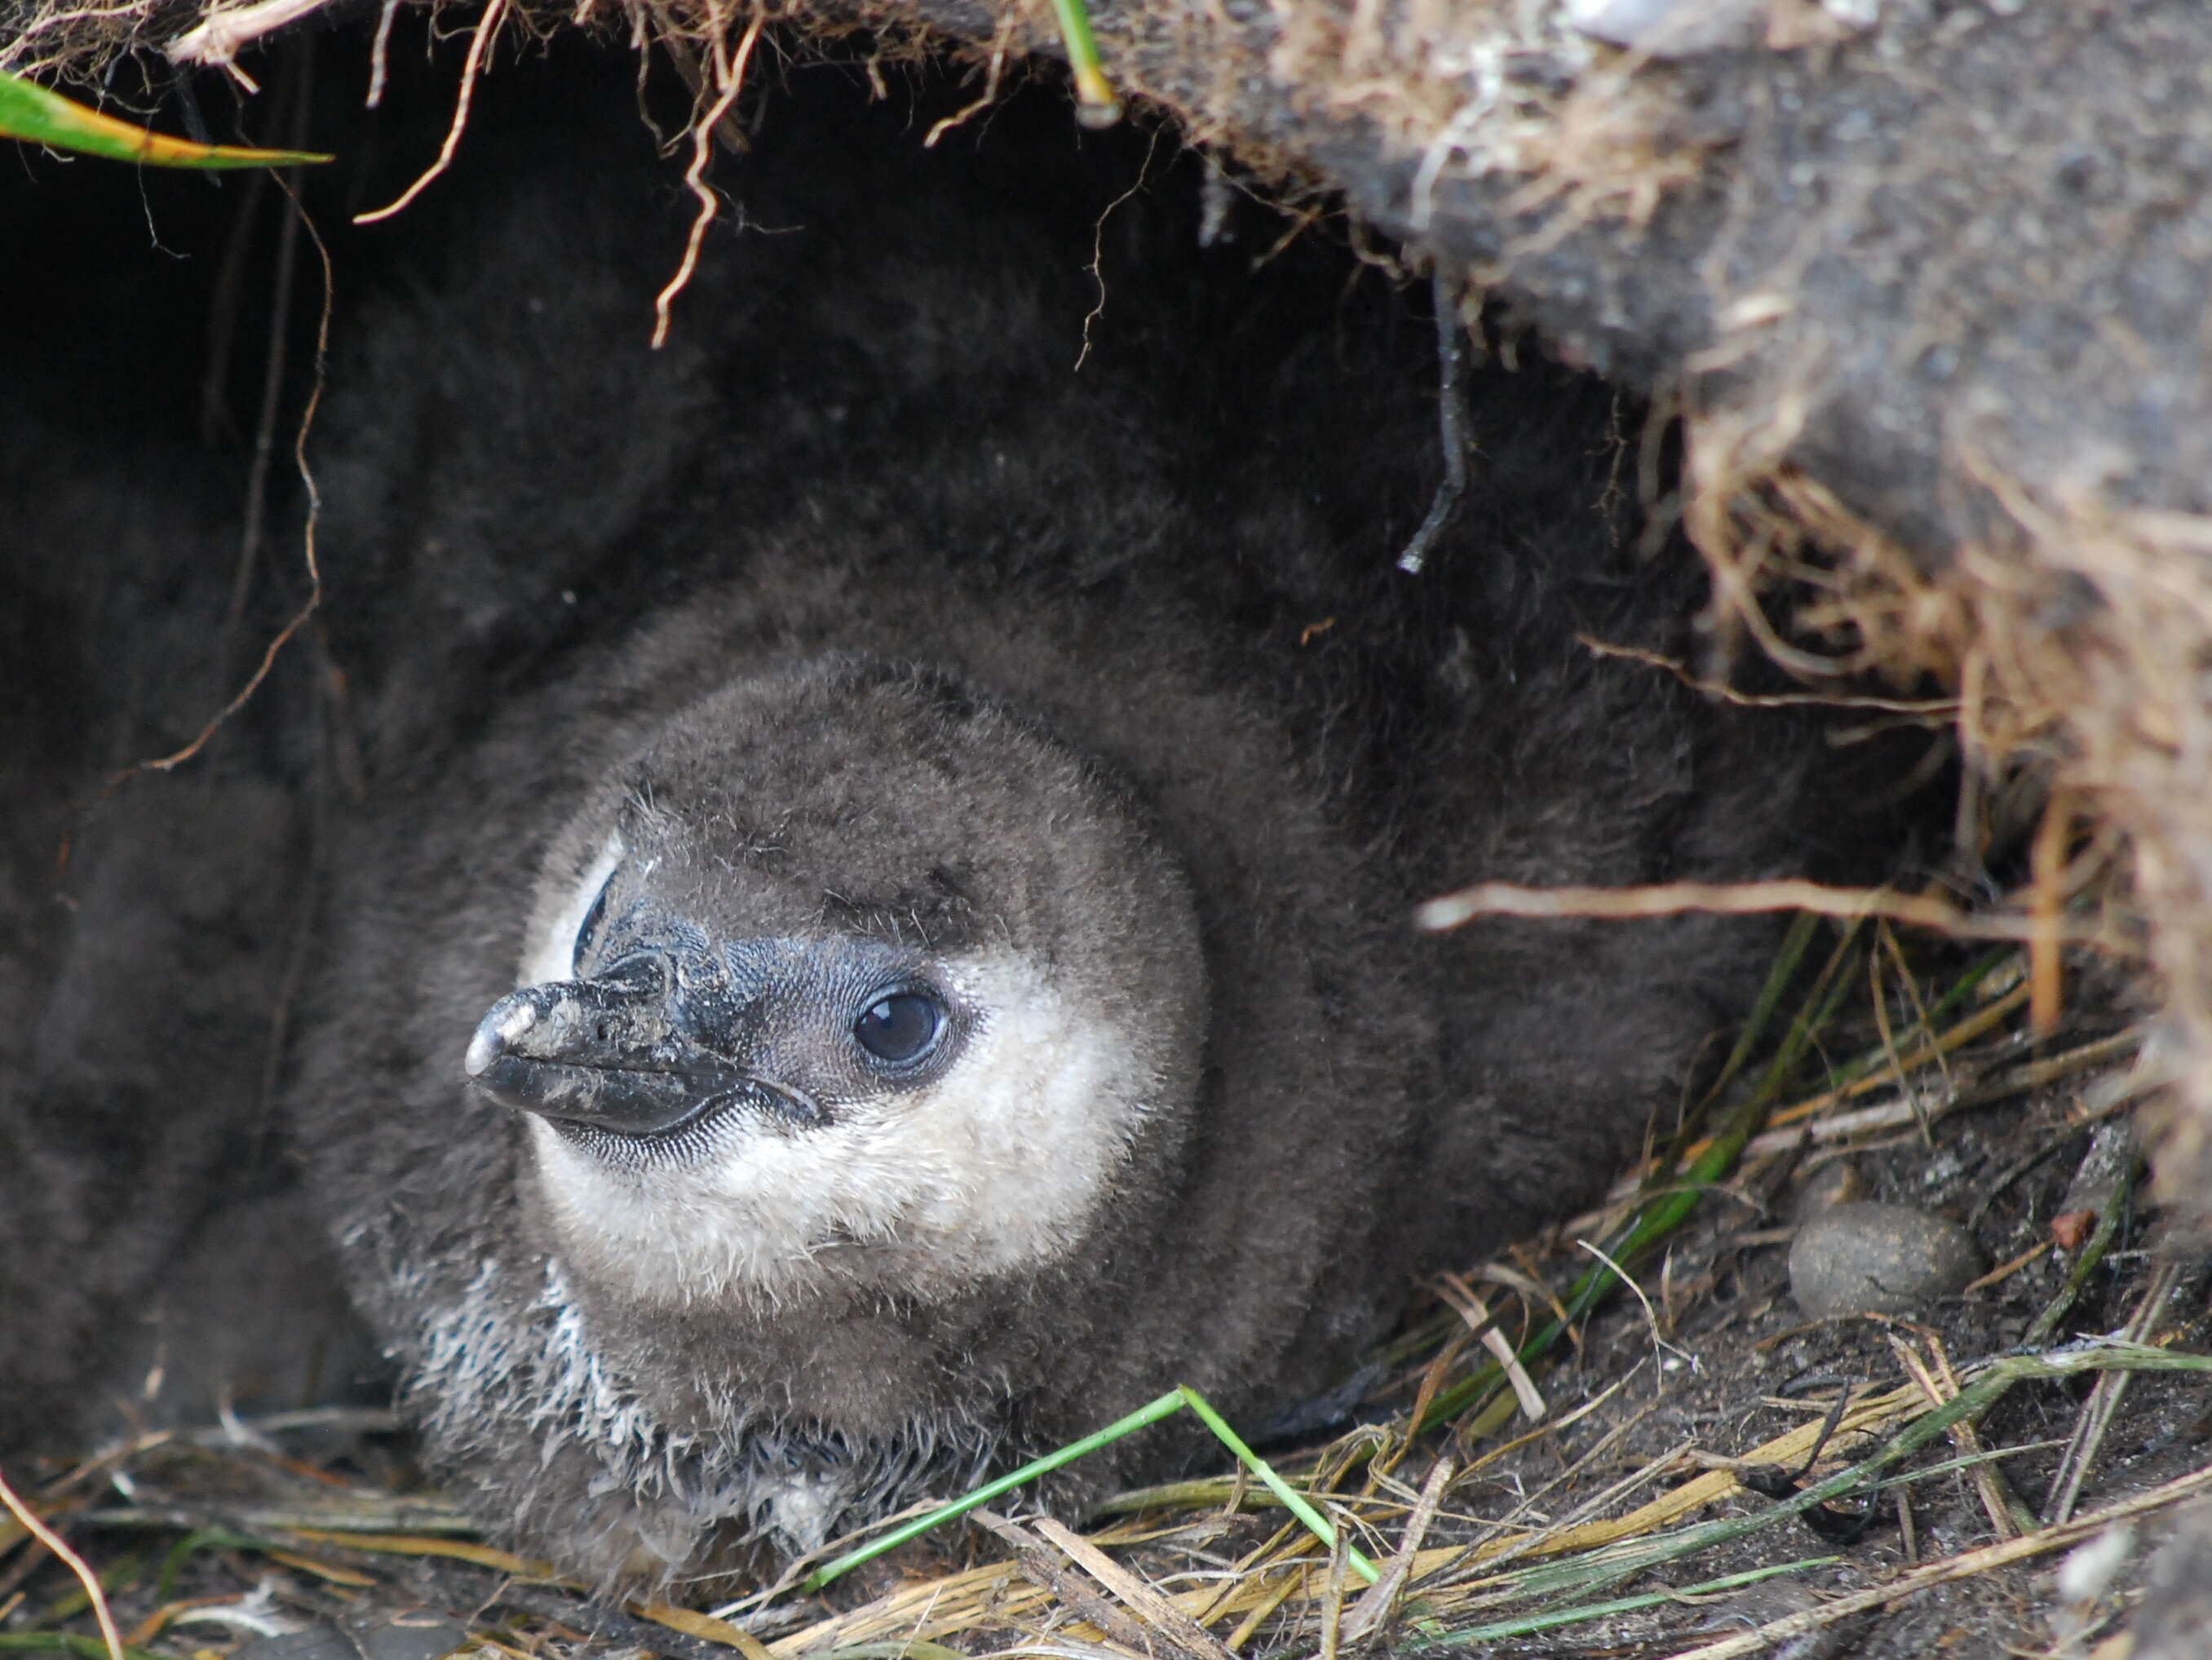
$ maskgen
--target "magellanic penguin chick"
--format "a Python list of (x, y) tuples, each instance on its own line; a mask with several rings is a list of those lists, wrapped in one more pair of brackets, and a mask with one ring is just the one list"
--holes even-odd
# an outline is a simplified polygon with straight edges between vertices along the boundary
[(754, 581), (702, 599), (593, 667), (589, 696), (565, 685), (511, 710), (438, 788), (472, 805), (462, 825), (405, 796), (364, 863), (380, 892), (339, 936), (334, 1000), (302, 1085), (302, 1141), (358, 1268), (357, 1291), (401, 1355), (436, 1450), (522, 1545), (609, 1585), (652, 1583), (801, 1548), (1064, 1439), (1180, 1381), (1245, 1413), (1291, 1407), (1337, 1383), (1395, 1304), (1453, 1200), (1419, 1169), (1438, 1056), (1431, 1012), (1407, 988), (1374, 877), (1324, 811), (1279, 723), (1212, 678), (1173, 615), (1066, 614), (1045, 588), (994, 594), (937, 571), (938, 594), (883, 605), (881, 550), (830, 559), (818, 538), (762, 550)]
[[(1555, 375), (1476, 406), (1488, 491), (1419, 585), (1388, 570), (1434, 475), (1429, 324), (1382, 293), (1349, 309), (1333, 262), (1194, 277), (1181, 209), (1131, 204), (1116, 223), (1139, 252), (1082, 376), (1067, 373), (1095, 291), (1065, 281), (1119, 180), (1029, 179), (1039, 146), (934, 155), (850, 103), (811, 127), (803, 103), (766, 125), (745, 173), (749, 212), (794, 230), (732, 241), (695, 276), (672, 349), (646, 353), (636, 307), (664, 276), (603, 163), (547, 164), (496, 210), (436, 220), (441, 277), (396, 283), (336, 372), (323, 473), (331, 650), (347, 669), (363, 797), (325, 860), (336, 876), (290, 1102), (307, 1171), (439, 1467), (504, 1542), (613, 1590), (747, 1572), (1066, 1441), (1184, 1383), (1253, 1429), (1311, 1420), (1430, 1269), (1462, 1264), (1597, 1189), (1764, 970), (1764, 925), (1498, 926), (1426, 941), (1407, 926), (1412, 902), (1444, 882), (1763, 875), (1805, 868), (1808, 750), (1801, 727), (1719, 713), (1644, 666), (1593, 659), (1577, 631), (1674, 648), (1688, 586), (1639, 568), (1588, 507), (1607, 397)], [(1170, 1423), (1106, 1450), (1042, 1495), (1064, 1509), (1196, 1453), (1196, 1432)]]

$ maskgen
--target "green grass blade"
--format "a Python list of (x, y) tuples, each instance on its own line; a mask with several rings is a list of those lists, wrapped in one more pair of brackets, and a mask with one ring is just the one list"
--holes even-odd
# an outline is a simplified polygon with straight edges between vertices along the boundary
[(2034, 1348), (2047, 1343), (2071, 1309), (2112, 1246), (2124, 1219), (2130, 1214), (2134, 1188), (2133, 1158), (2123, 1171), (2118, 1185), (2102, 1207), (2094, 1231), (2079, 1254), (2059, 1292), (2029, 1325), (2021, 1339), (2021, 1347)]
[(1724, 1592), (1791, 1572), (1832, 1566), (1844, 1560), (1836, 1555), (1801, 1560), (1739, 1572), (1677, 1589), (1623, 1597), (1452, 1631), (1429, 1638), (1418, 1637), (1405, 1645), (1402, 1652), (1434, 1654), (1481, 1643), (1495, 1642), (1671, 1602), (1692, 1596)]
[(1111, 84), (1103, 70), (1084, 0), (1054, 0), (1054, 10), (1072, 70), (1078, 100), (1077, 117), (1081, 125), (1094, 129), (1110, 127), (1121, 119), (1121, 106)]
[[(845, 1573), (1033, 1480), (1187, 1408), (1329, 1549), (1336, 1548), (1336, 1533), (1329, 1523), (1241, 1439), (1201, 1395), (1188, 1387), (1179, 1387), (1108, 1426), (1025, 1464), (892, 1529), (817, 1568), (800, 1582), (799, 1589), (806, 1594), (819, 1590)], [(1363, 1553), (1346, 1546), (1346, 1562), (1370, 1584), (1379, 1580), (1380, 1572)]]
[[(1330, 1523), (1243, 1441), (1206, 1400), (1195, 1391), (1185, 1387), (1177, 1392), (1213, 1433), (1323, 1544), (1333, 1551), (1336, 1546), (1335, 1531)], [(1371, 1585), (1382, 1577), (1373, 1562), (1347, 1543), (1345, 1556), (1349, 1566)]]
[(0, 136), (132, 163), (208, 170), (328, 162), (331, 156), (311, 152), (203, 144), (167, 137), (109, 117), (19, 76), (0, 71)]
[(1807, 912), (1794, 918), (1752, 1010), (1727, 1059), (1705, 1094), (1708, 1101), (1718, 1098), (1746, 1066), (1779, 1013), (1781, 1005), (1818, 930), (1820, 919)]
[(1171, 1391), (1102, 1429), (1032, 1461), (893, 1529), (818, 1568), (801, 1582), (800, 1590), (811, 1594), (852, 1570), (1022, 1485), (1182, 1409), (1186, 1403), (1184, 1390)]
[(157, 1576), (156, 1601), (163, 1604), (176, 1599), (180, 1573), (194, 1554), (207, 1548), (224, 1548), (264, 1552), (282, 1548), (264, 1539), (218, 1527), (200, 1529), (188, 1533), (166, 1553)]

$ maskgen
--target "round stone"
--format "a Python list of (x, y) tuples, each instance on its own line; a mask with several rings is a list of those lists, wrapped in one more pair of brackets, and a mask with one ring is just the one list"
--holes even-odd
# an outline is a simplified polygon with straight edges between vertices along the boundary
[(1790, 1248), (1790, 1269), (1792, 1292), (1803, 1311), (1816, 1318), (1863, 1312), (1903, 1314), (1923, 1308), (1940, 1298), (1957, 1293), (1984, 1270), (1985, 1261), (1967, 1230), (1952, 1220), (1912, 1207), (1868, 1201), (1838, 1204), (1803, 1224)]

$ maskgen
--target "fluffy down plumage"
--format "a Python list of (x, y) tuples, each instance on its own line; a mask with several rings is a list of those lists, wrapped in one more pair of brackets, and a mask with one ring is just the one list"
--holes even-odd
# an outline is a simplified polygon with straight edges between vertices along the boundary
[[(1, 1129), (68, 1172), (100, 1169), (100, 1146), (41, 1141), (76, 1095), (189, 1134), (191, 1158), (99, 1286), (112, 1309), (236, 1177), (243, 1136), (272, 1121), (317, 1216), (439, 1468), (503, 1541), (615, 1589), (743, 1572), (1094, 1426), (1180, 1382), (1252, 1426), (1316, 1420), (1425, 1272), (1464, 1262), (1597, 1188), (1761, 975), (1772, 933), (1760, 924), (1489, 925), (1424, 939), (1407, 926), (1413, 900), (1457, 879), (1617, 881), (1803, 871), (1833, 836), (1806, 725), (1714, 708), (1645, 666), (1593, 657), (1580, 633), (1680, 649), (1697, 587), (1683, 561), (1639, 562), (1601, 497), (1611, 395), (1548, 369), (1478, 380), (1476, 493), (1422, 579), (1389, 569), (1437, 470), (1422, 308), (1309, 244), (1255, 274), (1243, 252), (1199, 249), (1179, 184), (1122, 205), (1097, 229), (1107, 303), (1081, 270), (1124, 155), (1074, 149), (1057, 110), (1014, 108), (982, 139), (925, 153), (902, 123), (818, 70), (772, 106), (731, 185), (754, 229), (716, 231), (665, 352), (646, 350), (645, 301), (671, 266), (684, 211), (616, 113), (547, 131), (512, 112), (395, 242), (351, 241), (371, 295), (344, 310), (316, 461), (327, 596), (313, 658), (197, 787), (137, 780), (72, 880), (153, 883), (19, 951), (32, 1025), (134, 999), (154, 1012), (122, 1057), (170, 1057), (161, 1103), (53, 1043), (20, 1057)], [(1193, 1453), (1167, 1426), (1085, 1464), (1050, 1496), (1065, 1507)], [(9, 488), (65, 547), (92, 517), (31, 482), (19, 456)], [(865, 1019), (928, 1024), (925, 1049), (888, 1062), (854, 1043)], [(47, 1263), (79, 1250), (15, 1197), (9, 1225)], [(182, 944), (133, 962), (114, 942), (152, 915)], [(194, 952), (215, 933), (238, 960), (218, 996)], [(34, 749), (21, 769), (83, 781), (70, 757)], [(111, 538), (111, 559), (153, 562), (143, 532)]]

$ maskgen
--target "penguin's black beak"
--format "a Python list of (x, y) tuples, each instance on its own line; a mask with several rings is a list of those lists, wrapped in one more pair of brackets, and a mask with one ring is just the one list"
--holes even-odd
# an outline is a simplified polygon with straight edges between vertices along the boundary
[(477, 1087), (502, 1104), (556, 1121), (633, 1136), (651, 1136), (674, 1131), (716, 1107), (745, 1098), (783, 1118), (806, 1122), (820, 1114), (806, 1098), (755, 1077), (726, 1058), (702, 1048), (683, 1032), (674, 977), (665, 960), (647, 953), (626, 959), (602, 976), (525, 987), (500, 1000), (480, 1021), (464, 1058), (465, 1073)]

